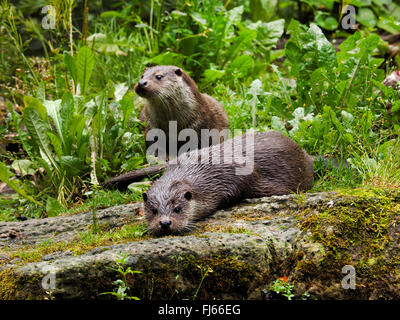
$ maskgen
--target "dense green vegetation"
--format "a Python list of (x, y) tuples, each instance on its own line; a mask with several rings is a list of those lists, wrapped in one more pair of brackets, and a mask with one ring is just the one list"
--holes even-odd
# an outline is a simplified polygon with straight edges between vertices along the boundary
[[(390, 40), (400, 33), (400, 5), (393, 0), (319, 0), (173, 1), (153, 0), (147, 1), (19, 0), (14, 3), (2, 1), (0, 9), (0, 178), (18, 193), (8, 196), (0, 193), (0, 220), (15, 220), (18, 216), (39, 217), (138, 200), (145, 185), (134, 186), (128, 194), (101, 190), (98, 184), (110, 177), (139, 167), (146, 164), (143, 125), (137, 118), (143, 103), (132, 90), (145, 66), (151, 64), (171, 64), (180, 66), (194, 78), (201, 91), (212, 95), (223, 104), (228, 113), (231, 129), (259, 130), (272, 129), (280, 131), (292, 138), (313, 155), (326, 155), (339, 159), (340, 165), (320, 170), (313, 190), (328, 190), (370, 184), (397, 187), (400, 181), (400, 90), (382, 85), (384, 78), (400, 66), (400, 56), (392, 49), (400, 46)], [(347, 4), (356, 11), (355, 24), (348, 29), (349, 11), (341, 11)], [(50, 11), (41, 9), (49, 4), (55, 9), (54, 30), (42, 27), (51, 25)]]

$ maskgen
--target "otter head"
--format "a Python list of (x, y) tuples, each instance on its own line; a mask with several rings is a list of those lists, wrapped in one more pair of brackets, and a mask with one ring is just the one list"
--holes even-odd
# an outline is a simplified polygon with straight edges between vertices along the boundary
[(156, 188), (150, 188), (148, 192), (143, 194), (145, 217), (152, 232), (157, 235), (180, 234), (191, 229), (193, 216), (192, 211), (195, 201), (193, 198), (193, 192), (186, 183), (178, 182), (170, 186), (169, 190), (166, 188), (160, 188), (156, 185), (152, 186)]
[(188, 93), (187, 87), (195, 86), (194, 82), (181, 68), (174, 66), (157, 66), (151, 67), (145, 69), (139, 81), (134, 88), (137, 94), (142, 97), (148, 99), (164, 101), (168, 98), (180, 97), (182, 91)]

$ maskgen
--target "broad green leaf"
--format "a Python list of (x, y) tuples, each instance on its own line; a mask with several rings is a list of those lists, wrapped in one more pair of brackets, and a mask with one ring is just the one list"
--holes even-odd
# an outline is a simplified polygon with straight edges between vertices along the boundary
[(377, 19), (375, 16), (375, 15), (371, 9), (367, 8), (360, 8), (357, 15), (357, 21), (364, 25), (368, 27), (374, 27), (377, 23)]
[(351, 5), (359, 7), (363, 7), (370, 6), (371, 4), (371, 0), (343, 0), (342, 6), (344, 7), (348, 5)]
[(78, 81), (80, 85), (80, 87), (81, 95), (85, 95), (94, 66), (95, 62), (95, 59), (93, 54), (90, 48), (86, 46), (80, 48), (77, 55), (77, 71)]
[(336, 30), (338, 27), (338, 22), (334, 17), (330, 16), (330, 14), (326, 12), (318, 11), (315, 18), (315, 21), (317, 25), (327, 30), (332, 31)]
[(227, 22), (225, 26), (225, 31), (224, 33), (227, 38), (234, 36), (234, 34), (235, 33), (231, 32), (231, 28), (239, 23), (240, 23), (242, 15), (244, 10), (243, 6), (238, 6), (226, 12), (226, 15), (228, 18)]
[(58, 215), (64, 208), (57, 200), (51, 197), (50, 196), (47, 200), (46, 205), (46, 212), (48, 217), (54, 217)]
[(4, 182), (10, 187), (14, 190), (20, 195), (26, 199), (40, 206), (42, 206), (42, 204), (27, 194), (26, 192), (20, 184), (18, 180), (12, 180), (10, 179), (14, 176), (13, 174), (4, 163), (0, 162), (0, 181)]
[(46, 89), (45, 91), (46, 83), (43, 81), (41, 81), (36, 91), (36, 97), (42, 104), (45, 99), (45, 95)]
[(47, 133), (49, 130), (48, 124), (44, 122), (39, 115), (39, 114), (33, 107), (29, 106), (24, 109), (24, 122), (28, 131), (31, 136), (32, 140), (38, 149), (44, 160), (54, 168), (58, 170), (58, 167), (56, 163), (53, 158), (51, 150), (50, 141)]
[(51, 132), (47, 132), (48, 136), (55, 151), (55, 152), (59, 158), (63, 155), (62, 148), (62, 143), (58, 136)]
[(117, 18), (122, 16), (123, 17), (119, 11), (105, 11), (101, 13), (100, 16), (104, 18)]
[(150, 59), (148, 62), (160, 65), (173, 65), (180, 66), (183, 64), (184, 56), (180, 54), (171, 52), (168, 51), (158, 55)]
[(266, 32), (266, 36), (263, 40), (264, 43), (270, 45), (272, 44), (275, 45), (282, 35), (284, 31), (285, 20), (284, 19), (280, 19), (278, 20), (272, 21), (265, 24)]
[(69, 143), (67, 143), (68, 139), (68, 133), (70, 129), (73, 115), (74, 111), (74, 99), (72, 94), (68, 91), (69, 92), (65, 92), (62, 98), (60, 106), (59, 114), (61, 121), (62, 132), (61, 134), (63, 143), (64, 143), (65, 152), (70, 154), (70, 147), (71, 147)]
[(245, 76), (250, 72), (251, 72), (254, 66), (254, 61), (252, 57), (248, 55), (243, 55), (238, 57), (230, 64), (229, 69), (237, 70), (236, 71), (240, 74), (237, 76)]
[(126, 84), (125, 82), (123, 83), (122, 83), (115, 85), (115, 89), (114, 93), (115, 99), (117, 101), (123, 100), (122, 99), (125, 95), (127, 92), (129, 88)]
[(24, 131), (22, 128), (22, 118), (20, 114), (15, 111), (13, 106), (10, 102), (6, 102), (6, 104), (12, 117), (15, 127), (16, 125), (16, 130), (18, 134), (18, 137), (22, 143), (23, 148), (24, 150), (28, 155), (30, 159), (34, 159), (33, 150), (33, 146), (32, 148), (31, 142), (28, 138), (28, 134), (25, 129)]
[(256, 30), (257, 32), (257, 38), (264, 46), (271, 47), (276, 44), (281, 37), (284, 31), (285, 19), (274, 20), (276, 21), (266, 22), (258, 21), (247, 25), (247, 29)]
[(236, 58), (240, 51), (244, 50), (249, 45), (251, 45), (251, 43), (257, 36), (257, 31), (248, 29), (244, 29), (238, 32), (239, 36), (233, 40), (231, 45), (227, 51), (225, 55), (225, 62), (224, 64), (229, 61), (231, 61)]
[(315, 23), (310, 25), (309, 33), (312, 33), (315, 38), (316, 42), (316, 48), (318, 56), (318, 66), (322, 67), (331, 68), (335, 67), (337, 65), (336, 56), (336, 52), (333, 45), (327, 40), (325, 36), (320, 29)]
[(194, 12), (190, 15), (194, 21), (200, 26), (203, 28), (201, 29), (207, 29), (207, 21), (201, 14), (197, 12)]
[(392, 113), (396, 112), (400, 110), (400, 100), (397, 100), (392, 106), (391, 111)]
[(133, 103), (132, 95), (131, 93), (127, 93), (119, 102), (120, 106), (122, 110), (123, 115), (122, 119), (123, 123), (123, 128), (126, 128), (129, 120), (130, 116), (132, 116), (133, 111), (135, 108), (134, 104)]
[(250, 0), (250, 9), (253, 21), (257, 21), (259, 20), (263, 21), (267, 21), (274, 16), (276, 7), (278, 2), (277, 0)]
[(76, 84), (78, 80), (77, 69), (75, 58), (71, 56), (71, 55), (69, 52), (65, 51), (63, 56), (64, 58), (64, 62), (68, 71), (74, 82)]
[(224, 70), (208, 69), (204, 71), (203, 76), (204, 78), (203, 82), (207, 83), (208, 82), (214, 82), (215, 80), (223, 78), (224, 74), (225, 76), (225, 72)]
[(26, 107), (30, 107), (37, 111), (38, 114), (44, 122), (48, 123), (48, 118), (47, 111), (44, 105), (37, 99), (33, 97), (29, 96), (24, 96), (24, 102)]
[(19, 173), (19, 175), (25, 176), (26, 175), (34, 175), (36, 171), (36, 169), (32, 167), (33, 162), (31, 160), (25, 159), (21, 159), (17, 160), (14, 160), (11, 166), (14, 170), (15, 171)]
[(67, 171), (67, 173), (71, 175), (71, 176), (75, 176), (79, 175), (82, 171), (84, 167), (83, 166), (83, 161), (76, 157), (72, 156), (62, 156), (61, 159), (61, 161), (63, 169)]
[(55, 127), (62, 142), (64, 145), (63, 136), (62, 119), (60, 110), (61, 100), (57, 100), (51, 101), (52, 100), (47, 100), (43, 103), (46, 108), (48, 116), (52, 119), (53, 124)]
[(388, 19), (388, 18), (381, 17), (379, 18), (378, 27), (383, 29), (385, 29), (384, 30), (393, 34), (400, 32), (400, 21), (396, 21), (392, 18)]
[(287, 133), (286, 129), (283, 122), (282, 121), (279, 117), (275, 116), (273, 116), (271, 120), (271, 125), (272, 129), (282, 133)]

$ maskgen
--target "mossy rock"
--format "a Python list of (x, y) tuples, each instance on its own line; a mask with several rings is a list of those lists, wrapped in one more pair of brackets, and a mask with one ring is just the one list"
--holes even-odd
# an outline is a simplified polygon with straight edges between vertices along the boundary
[[(261, 299), (272, 296), (266, 294), (275, 280), (282, 277), (293, 285), (293, 296), (298, 299), (305, 296), (320, 299), (399, 299), (399, 241), (400, 233), (397, 229), (400, 215), (400, 190), (358, 189), (349, 191), (296, 195), (278, 196), (247, 200), (232, 208), (218, 211), (215, 215), (199, 223), (197, 229), (187, 235), (155, 238), (150, 235), (136, 237), (123, 226), (142, 222), (136, 221), (139, 204), (100, 210), (98, 215), (100, 223), (107, 223), (107, 229), (98, 237), (84, 239), (90, 242), (83, 245), (71, 233), (74, 222), (78, 230), (90, 230), (91, 218), (83, 214), (70, 218), (65, 240), (59, 232), (55, 241), (43, 249), (43, 242), (31, 242), (28, 248), (22, 240), (3, 238), (0, 249), (0, 299), (63, 299), (116, 298), (110, 294), (101, 293), (116, 291), (115, 280), (121, 279), (121, 274), (115, 271), (120, 266), (116, 263), (124, 253), (128, 258), (123, 268), (141, 271), (141, 273), (127, 274), (125, 281), (129, 287), (128, 294), (143, 299)], [(354, 267), (355, 274), (355, 289), (345, 289), (342, 284), (345, 275), (341, 272), (345, 265)], [(54, 217), (46, 222), (38, 222), (35, 232), (42, 235), (46, 234), (43, 228), (61, 223), (65, 217)], [(20, 235), (28, 230), (26, 221), (8, 225)], [(49, 271), (54, 274), (54, 286), (50, 288), (43, 287), (43, 278), (50, 275)], [(7, 223), (1, 223), (0, 230), (4, 235), (7, 231)], [(25, 239), (34, 239), (28, 235)]]

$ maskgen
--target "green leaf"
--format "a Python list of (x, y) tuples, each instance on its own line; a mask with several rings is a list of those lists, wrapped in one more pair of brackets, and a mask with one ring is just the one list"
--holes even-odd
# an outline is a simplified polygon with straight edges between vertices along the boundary
[(224, 70), (208, 69), (204, 71), (203, 76), (204, 77), (203, 82), (206, 83), (214, 82), (215, 80), (223, 78), (224, 74), (225, 76), (225, 72)]
[(264, 38), (263, 40), (264, 44), (271, 45), (275, 45), (279, 39), (280, 39), (284, 32), (285, 20), (283, 19), (280, 19), (266, 23), (265, 24), (265, 29), (266, 33)]
[(283, 122), (279, 117), (275, 116), (273, 116), (271, 120), (271, 127), (272, 129), (285, 134), (286, 133), (287, 133), (286, 129)]
[(24, 96), (24, 102), (26, 107), (30, 107), (36, 110), (38, 114), (44, 122), (48, 123), (48, 118), (47, 111), (44, 105), (37, 99), (33, 97), (29, 96)]
[(18, 174), (23, 176), (28, 175), (34, 175), (36, 171), (35, 168), (33, 168), (32, 164), (34, 163), (30, 160), (26, 159), (22, 159), (18, 160), (14, 160), (11, 166)]
[(63, 55), (64, 58), (64, 62), (69, 73), (76, 85), (78, 79), (77, 78), (77, 68), (75, 59), (73, 58), (69, 52), (65, 51)]
[(118, 11), (105, 11), (103, 12), (102, 12), (100, 16), (103, 18), (115, 18), (122, 17), (123, 19), (123, 15)]
[(84, 167), (84, 165), (83, 161), (76, 157), (72, 156), (62, 156), (61, 158), (61, 162), (62, 166), (71, 176), (75, 176), (79, 175), (82, 171)]
[(343, 4), (343, 7), (347, 5), (353, 5), (359, 7), (366, 7), (371, 5), (371, 0), (345, 0)]
[(184, 57), (183, 55), (171, 52), (165, 52), (163, 53), (158, 55), (148, 60), (148, 63), (152, 63), (160, 65), (172, 65), (181, 66), (183, 63)]
[(327, 40), (325, 36), (317, 25), (312, 23), (308, 29), (295, 20), (292, 20), (288, 28), (288, 32), (291, 36), (285, 46), (285, 53), (292, 67), (292, 72), (298, 79), (298, 87), (301, 88), (308, 80), (316, 69), (321, 68), (325, 68), (327, 72), (331, 72), (337, 65), (337, 61), (336, 52), (332, 44)]
[(400, 100), (396, 101), (392, 106), (391, 111), (392, 113), (396, 112), (400, 110)]
[(29, 106), (24, 109), (24, 121), (27, 129), (34, 143), (39, 150), (39, 152), (44, 160), (50, 165), (54, 168), (58, 170), (58, 166), (54, 160), (52, 155), (49, 137), (48, 137), (47, 133), (49, 130), (48, 124), (44, 122), (39, 115), (39, 114), (33, 107)]
[(77, 55), (77, 73), (78, 81), (80, 85), (80, 91), (82, 95), (85, 95), (94, 66), (95, 62), (95, 59), (93, 54), (90, 48), (86, 46), (80, 48)]
[(252, 20), (255, 21), (259, 20), (266, 21), (267, 21), (274, 16), (276, 7), (278, 2), (277, 0), (250, 0), (250, 11), (252, 16)]
[(376, 19), (375, 15), (371, 9), (367, 8), (360, 8), (357, 15), (357, 21), (364, 25), (368, 27), (372, 27), (376, 26), (377, 22), (377, 17)]
[(190, 15), (195, 22), (204, 29), (207, 29), (207, 21), (201, 14), (197, 12), (194, 12), (191, 14)]
[(54, 149), (56, 153), (59, 158), (61, 157), (63, 153), (62, 152), (62, 143), (58, 136), (51, 132), (47, 132), (49, 138)]
[(127, 92), (129, 88), (124, 81), (123, 83), (122, 83), (115, 85), (115, 87), (114, 96), (116, 101), (120, 101), (124, 97)]
[(51, 197), (50, 196), (47, 200), (46, 205), (46, 212), (48, 217), (53, 217), (58, 215), (64, 208), (57, 200)]
[(257, 38), (263, 45), (267, 47), (271, 47), (276, 44), (281, 37), (284, 31), (285, 20), (283, 19), (273, 21), (269, 22), (264, 22), (258, 21), (254, 23), (247, 25), (247, 29), (256, 30), (257, 32)]
[(58, 100), (52, 101), (47, 100), (43, 103), (46, 108), (48, 116), (52, 119), (53, 124), (55, 127), (58, 133), (62, 143), (64, 144), (63, 138), (63, 134), (62, 121), (60, 110), (61, 100)]
[(0, 181), (4, 182), (10, 187), (14, 190), (20, 195), (26, 199), (40, 206), (42, 206), (42, 204), (27, 194), (26, 192), (21, 186), (18, 180), (12, 180), (10, 179), (14, 176), (13, 174), (4, 163), (0, 162)]
[(240, 51), (244, 50), (247, 46), (251, 45), (251, 43), (257, 36), (257, 31), (248, 29), (244, 29), (239, 31), (238, 36), (233, 40), (231, 45), (227, 51), (225, 55), (225, 62), (224, 64), (229, 61), (231, 61), (238, 55)]
[(66, 153), (70, 153), (71, 147), (70, 143), (67, 141), (71, 141), (68, 138), (68, 133), (72, 124), (72, 120), (74, 112), (74, 99), (72, 94), (68, 91), (66, 92), (65, 92), (62, 98), (60, 106), (59, 115), (61, 120), (61, 124), (62, 132), (60, 135), (64, 144), (64, 148)]
[(243, 6), (238, 6), (226, 12), (226, 14), (228, 18), (227, 22), (225, 26), (225, 30), (224, 34), (225, 34), (227, 38), (229, 38), (235, 34), (231, 31), (231, 29), (232, 27), (240, 23), (244, 10)]
[(395, 21), (392, 16), (390, 19), (381, 17), (379, 18), (378, 27), (383, 29), (385, 29), (384, 30), (393, 34), (400, 32), (400, 23), (399, 21)]
[(318, 66), (323, 67), (330, 69), (335, 67), (337, 64), (336, 56), (336, 52), (333, 45), (327, 40), (325, 36), (320, 29), (315, 23), (310, 25), (309, 33), (312, 34), (316, 42), (316, 50), (317, 56)]
[(123, 123), (123, 128), (127, 128), (128, 120), (129, 122), (129, 117), (132, 116), (133, 111), (135, 108), (134, 104), (133, 103), (132, 95), (133, 94), (129, 93), (125, 95), (119, 102), (123, 115), (122, 119)]
[(242, 77), (245, 76), (251, 72), (254, 66), (254, 61), (252, 57), (248, 55), (243, 55), (236, 58), (232, 62), (229, 67), (229, 69), (234, 70), (238, 73), (238, 77)]
[(315, 19), (316, 24), (321, 27), (327, 30), (332, 31), (336, 30), (338, 27), (338, 21), (328, 13), (327, 12), (317, 11)]

